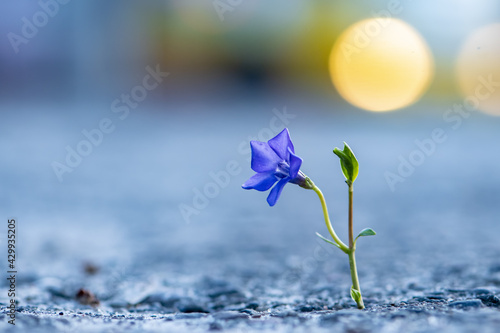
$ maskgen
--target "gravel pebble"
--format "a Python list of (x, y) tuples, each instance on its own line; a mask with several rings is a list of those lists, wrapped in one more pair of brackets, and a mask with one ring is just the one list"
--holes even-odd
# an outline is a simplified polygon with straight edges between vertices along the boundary
[(215, 313), (214, 312), (213, 317), (220, 320), (227, 320), (244, 319), (248, 319), (249, 317), (249, 315), (245, 313), (242, 313), (234, 311), (224, 311), (222, 312)]
[(470, 309), (479, 308), (483, 306), (481, 300), (477, 299), (473, 299), (475, 300), (455, 301), (448, 304), (448, 305), (453, 308), (457, 308), (466, 310)]

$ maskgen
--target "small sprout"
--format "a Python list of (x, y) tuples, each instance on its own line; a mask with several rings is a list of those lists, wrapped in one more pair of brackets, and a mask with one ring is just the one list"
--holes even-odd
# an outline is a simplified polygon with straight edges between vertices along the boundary
[(349, 146), (344, 141), (344, 147), (343, 151), (338, 148), (334, 148), (333, 152), (340, 158), (340, 162), (342, 170), (348, 184), (348, 185), (352, 185), (357, 177), (359, 170), (359, 164), (355, 156)]
[(350, 294), (352, 299), (357, 303), (359, 303), (362, 297), (360, 292), (352, 286), (351, 287)]
[(318, 233), (315, 234), (324, 241), (337, 247), (349, 256), (350, 271), (353, 285), (350, 292), (352, 299), (356, 302), (359, 309), (363, 309), (364, 305), (359, 282), (355, 258), (356, 242), (359, 237), (376, 235), (374, 231), (369, 228), (362, 230), (354, 240), (353, 233), (353, 184), (359, 173), (359, 164), (350, 147), (344, 142), (343, 150), (336, 148), (332, 151), (340, 158), (341, 168), (349, 188), (349, 218), (348, 222), (349, 230), (349, 240), (348, 245), (342, 242), (335, 232), (331, 223), (324, 195), (314, 182), (301, 171), (302, 159), (296, 155), (293, 144), (290, 138), (289, 132), (286, 128), (268, 142), (250, 141), (252, 153), (251, 167), (256, 173), (241, 186), (245, 189), (254, 189), (260, 191), (266, 191), (273, 187), (267, 199), (269, 205), (274, 206), (280, 196), (284, 186), (288, 183), (296, 184), (303, 188), (313, 190), (319, 197), (321, 204), (326, 226), (333, 240), (329, 240)]

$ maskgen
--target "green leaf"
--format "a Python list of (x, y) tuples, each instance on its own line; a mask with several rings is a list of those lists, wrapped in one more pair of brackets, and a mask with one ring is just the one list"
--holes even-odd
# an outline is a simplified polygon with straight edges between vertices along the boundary
[(316, 235), (320, 238), (326, 242), (335, 246), (339, 248), (341, 247), (336, 243), (332, 241), (331, 241), (324, 237), (320, 234), (316, 232)]
[(373, 229), (369, 228), (366, 228), (362, 230), (355, 239), (356, 241), (359, 237), (368, 236), (372, 236), (376, 235), (376, 233)]
[(353, 286), (351, 286), (350, 294), (352, 299), (357, 303), (360, 301), (361, 297), (361, 293), (356, 289), (355, 290)]
[(343, 173), (348, 183), (352, 184), (358, 176), (359, 170), (359, 164), (355, 156), (349, 146), (344, 141), (344, 147), (342, 151), (338, 148), (334, 148), (333, 152), (340, 158), (340, 162)]

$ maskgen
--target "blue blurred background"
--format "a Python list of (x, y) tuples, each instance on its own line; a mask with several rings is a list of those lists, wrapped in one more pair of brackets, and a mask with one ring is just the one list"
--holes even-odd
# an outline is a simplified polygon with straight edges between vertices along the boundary
[[(212, 250), (228, 256), (267, 246), (296, 255), (313, 252), (316, 231), (326, 234), (315, 195), (289, 184), (275, 208), (268, 208), (264, 194), (239, 188), (250, 175), (248, 140), (267, 140), (288, 126), (298, 154), (304, 159), (303, 170), (325, 191), (339, 234), (345, 235), (347, 192), (332, 148), (348, 141), (362, 164), (356, 190), (356, 224), (359, 229), (370, 226), (380, 232), (376, 239), (365, 242), (367, 248), (410, 249), (424, 243), (431, 249), (453, 249), (460, 259), (476, 245), (462, 241), (468, 237), (490, 246), (498, 232), (499, 162), (500, 88), (499, 36), (500, 2), (492, 0), (354, 1), (242, 0), (110, 1), (3, 1), (0, 5), (0, 153), (1, 205), (4, 218), (12, 216), (19, 220), (19, 260), (24, 270), (59, 274), (87, 259), (102, 263), (154, 255), (189, 257)], [(351, 64), (345, 56), (346, 44), (357, 45)], [(483, 84), (479, 103), (475, 94), (479, 76), (490, 83)], [(402, 242), (394, 236), (408, 234), (409, 240)], [(370, 36), (355, 36), (361, 30)], [(391, 102), (407, 94), (399, 103)]]
[[(483, 0), (474, 2), (443, 0), (438, 2), (428, 1), (275, 1), (271, 2), (235, 0), (229, 1), (112, 1), (104, 3), (97, 1), (55, 1), (19, 1), (2, 3), (2, 19), (0, 25), (3, 35), (1, 49), (2, 104), (82, 105), (96, 103), (108, 104), (118, 94), (129, 89), (140, 78), (147, 65), (159, 64), (174, 75), (154, 95), (154, 101), (158, 103), (180, 97), (194, 102), (225, 101), (262, 93), (266, 95), (287, 94), (300, 91), (302, 95), (325, 99), (332, 103), (343, 103), (331, 85), (328, 67), (328, 56), (335, 41), (344, 30), (360, 20), (387, 15), (401, 19), (415, 28), (429, 46), (436, 64), (434, 79), (424, 98), (450, 98), (459, 96), (455, 75), (455, 63), (466, 40), (474, 31), (498, 21), (499, 5), (497, 1)], [(34, 28), (34, 32), (28, 27), (24, 29), (27, 20)], [(29, 32), (28, 38), (23, 38), (23, 31)], [(9, 32), (20, 37), (9, 37)], [(41, 11), (50, 15), (38, 15)]]

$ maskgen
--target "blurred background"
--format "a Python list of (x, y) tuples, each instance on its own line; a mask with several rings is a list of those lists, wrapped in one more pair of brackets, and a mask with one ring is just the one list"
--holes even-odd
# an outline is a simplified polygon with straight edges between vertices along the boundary
[[(1, 46), (2, 103), (29, 103), (81, 105), (87, 103), (109, 103), (118, 93), (128, 89), (140, 78), (146, 66), (158, 64), (174, 75), (154, 93), (157, 102), (179, 98), (199, 101), (236, 99), (256, 94), (273, 95), (300, 91), (302, 96), (325, 99), (332, 103), (344, 103), (337, 92), (349, 89), (338, 82), (337, 90), (331, 86), (332, 71), (329, 60), (334, 42), (343, 36), (345, 44), (335, 52), (357, 55), (369, 64), (377, 50), (373, 36), (380, 35), (394, 45), (384, 47), (385, 56), (395, 65), (409, 43), (414, 41), (414, 59), (407, 57), (406, 62), (415, 64), (425, 77), (417, 95), (427, 101), (461, 98), (459, 75), (473, 66), (470, 62), (487, 62), (482, 66), (491, 68), (498, 64), (493, 53), (489, 59), (485, 53), (498, 51), (496, 44), (499, 5), (497, 1), (483, 0), (476, 2), (443, 0), (436, 3), (429, 1), (275, 1), (271, 2), (235, 0), (229, 1), (108, 1), (104, 4), (94, 1), (60, 3), (23, 1), (2, 4), (1, 28), (4, 35)], [(373, 24), (351, 32), (351, 36), (341, 35), (356, 23), (370, 18)], [(385, 21), (392, 17), (410, 25), (411, 32), (403, 32), (400, 27)]]
[[(96, 1), (3, 1), (0, 5), (0, 154), (1, 203), (3, 218), (16, 217), (19, 222), (19, 265), (24, 274), (70, 276), (85, 259), (104, 265), (115, 261), (136, 263), (147, 258), (155, 265), (175, 257), (177, 264), (166, 268), (169, 272), (187, 269), (223, 274), (228, 264), (257, 266), (270, 259), (269, 250), (292, 266), (294, 258), (310, 255), (316, 245), (315, 230), (326, 235), (319, 205), (313, 194), (288, 184), (278, 204), (271, 209), (265, 201), (266, 194), (241, 190), (240, 185), (251, 175), (248, 144), (251, 139), (266, 141), (288, 126), (298, 154), (304, 159), (303, 170), (325, 191), (339, 235), (346, 235), (347, 195), (338, 163), (331, 150), (347, 141), (361, 162), (356, 191), (356, 228), (373, 227), (380, 235), (364, 242), (359, 261), (377, 263), (374, 253), (396, 250), (404, 254), (422, 247), (453, 260), (476, 259), (485, 246), (497, 254), (499, 178), (500, 72), (500, 3), (494, 0), (350, 1), (248, 0)], [(210, 264), (200, 265), (197, 258), (212, 255)], [(264, 254), (241, 259), (256, 252)], [(4, 242), (6, 227), (0, 233)]]

